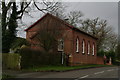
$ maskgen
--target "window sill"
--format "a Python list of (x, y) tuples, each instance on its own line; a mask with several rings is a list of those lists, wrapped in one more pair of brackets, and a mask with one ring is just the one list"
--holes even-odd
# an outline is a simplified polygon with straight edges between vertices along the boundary
[(90, 55), (90, 53), (86, 54), (89, 55)]
[(79, 51), (76, 51), (76, 53), (79, 53)]
[(63, 52), (63, 50), (58, 50), (58, 52)]
[(85, 55), (85, 52), (82, 52), (83, 55)]
[(92, 56), (94, 56), (93, 53)]
[(58, 51), (65, 51), (62, 49), (58, 49)]

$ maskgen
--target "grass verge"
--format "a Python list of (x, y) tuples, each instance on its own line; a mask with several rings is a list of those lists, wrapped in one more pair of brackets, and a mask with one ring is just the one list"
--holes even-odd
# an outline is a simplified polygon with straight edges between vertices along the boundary
[(73, 66), (46, 66), (36, 67), (25, 69), (23, 70), (26, 71), (67, 71), (71, 70), (84, 69), (89, 68), (102, 67), (110, 67), (114, 65), (97, 65), (93, 64), (95, 65), (91, 64), (93, 65), (87, 65)]
[(2, 79), (0, 80), (5, 80), (10, 78), (14, 78), (15, 77), (10, 75), (4, 74), (2, 74)]

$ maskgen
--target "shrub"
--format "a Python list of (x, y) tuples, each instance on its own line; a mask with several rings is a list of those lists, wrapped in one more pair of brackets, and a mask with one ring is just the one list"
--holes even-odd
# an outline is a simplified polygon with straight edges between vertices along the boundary
[(105, 51), (104, 50), (100, 50), (99, 52), (98, 50), (97, 56), (99, 56), (103, 57), (105, 53)]
[(20, 50), (23, 45), (24, 45), (28, 46), (29, 44), (26, 40), (26, 39), (18, 37), (16, 37), (14, 41), (11, 45), (11, 48), (15, 53), (19, 53)]
[(111, 57), (113, 65), (115, 63), (116, 65), (116, 61), (115, 52), (111, 50), (107, 52), (106, 55), (109, 60), (110, 58)]
[(12, 69), (19, 69), (20, 65), (19, 67), (20, 59), (20, 55), (19, 54), (11, 53), (3, 53), (2, 56), (2, 62), (3, 68)]
[(15, 78), (15, 77), (10, 75), (4, 74), (2, 74), (2, 79), (0, 80), (9, 80), (11, 78)]
[(60, 65), (61, 63), (61, 54), (53, 53), (47, 53), (35, 50), (28, 48), (24, 48), (20, 50), (21, 60), (21, 66), (22, 68), (37, 67), (45, 65)]

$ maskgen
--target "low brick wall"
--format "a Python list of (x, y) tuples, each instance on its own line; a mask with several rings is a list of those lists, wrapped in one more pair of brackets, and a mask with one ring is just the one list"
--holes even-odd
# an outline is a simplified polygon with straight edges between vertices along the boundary
[(98, 57), (98, 55), (96, 60), (97, 62), (95, 63), (100, 64), (104, 64), (104, 58), (102, 57)]

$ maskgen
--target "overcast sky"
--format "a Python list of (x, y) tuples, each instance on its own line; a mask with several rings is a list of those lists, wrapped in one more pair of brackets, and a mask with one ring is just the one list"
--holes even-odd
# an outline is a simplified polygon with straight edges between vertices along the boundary
[[(77, 10), (81, 11), (84, 15), (83, 17), (84, 19), (88, 18), (93, 19), (97, 17), (100, 17), (98, 18), (106, 20), (108, 21), (108, 25), (114, 26), (113, 27), (115, 32), (117, 33), (118, 31), (118, 2), (65, 2), (64, 4), (69, 7), (67, 7), (67, 12), (75, 10)], [(24, 28), (20, 30), (17, 35), (20, 37), (24, 37), (24, 39), (26, 35), (24, 31), (22, 30), (24, 29), (31, 25), (33, 23), (40, 18), (40, 16), (39, 12), (34, 12), (35, 16), (34, 14), (34, 18), (31, 18), (26, 16), (25, 15), (23, 19), (26, 24), (27, 24), (26, 27), (22, 27)]]
[[(85, 15), (83, 16), (85, 20), (87, 18), (93, 19), (97, 17), (99, 17), (101, 19), (107, 20), (108, 21), (108, 25), (114, 26), (113, 27), (116, 33), (117, 31), (118, 33), (118, 3), (116, 2), (73, 2), (69, 3), (66, 4), (68, 4), (68, 8), (69, 10), (67, 11), (72, 10), (79, 10)], [(69, 7), (70, 4), (71, 7)]]

